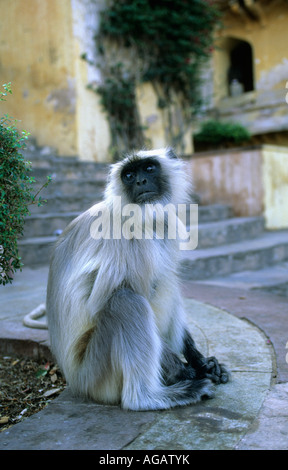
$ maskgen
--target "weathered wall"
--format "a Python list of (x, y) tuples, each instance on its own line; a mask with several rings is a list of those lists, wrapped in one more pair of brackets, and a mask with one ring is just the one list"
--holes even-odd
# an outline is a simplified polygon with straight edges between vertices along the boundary
[[(170, 140), (169, 129), (169, 120), (168, 111), (164, 109), (160, 110), (157, 105), (158, 99), (153, 87), (149, 82), (138, 86), (137, 91), (137, 100), (141, 122), (145, 130), (145, 136), (147, 139), (151, 148), (158, 148), (165, 147)], [(185, 125), (180, 109), (175, 105), (171, 111), (173, 127), (175, 134), (179, 133), (182, 137), (179, 147), (175, 146), (175, 151), (181, 154), (190, 155), (193, 151), (193, 146), (192, 127), (189, 125)], [(177, 103), (176, 96), (173, 103)]]
[(249, 216), (262, 214), (263, 210), (263, 187), (261, 175), (261, 151), (252, 149), (244, 151), (239, 150), (233, 151), (208, 152), (195, 154), (189, 161), (195, 192), (200, 195), (201, 203), (205, 204), (222, 203), (231, 205), (236, 216)]
[(202, 204), (224, 203), (231, 206), (236, 216), (251, 216), (264, 215), (267, 229), (279, 229), (288, 227), (288, 211), (287, 207), (288, 195), (288, 148), (265, 145), (255, 149), (239, 149), (216, 152), (208, 152), (195, 154), (188, 160), (188, 168), (194, 183), (195, 192), (199, 194)]
[(97, 62), (98, 58), (97, 59), (94, 36), (99, 24), (99, 13), (105, 5), (105, 0), (64, 0), (71, 4), (73, 32), (73, 44), (74, 48), (73, 52), (75, 68), (75, 77), (77, 96), (76, 130), (77, 136), (77, 153), (81, 159), (102, 162), (108, 161), (110, 157), (109, 153), (110, 133), (106, 118), (101, 108), (99, 97), (92, 91), (86, 88), (88, 84), (97, 83), (101, 82), (101, 77), (97, 69), (81, 58), (82, 54), (87, 54), (89, 61)]
[(51, 0), (47, 1), (39, 0), (15, 0), (8, 2), (4, 0), (0, 0), (1, 17), (0, 22), (1, 33), (0, 54), (0, 74), (2, 83), (12, 82), (13, 95), (8, 97), (7, 102), (1, 103), (1, 114), (8, 113), (14, 117), (21, 120), (20, 126), (36, 136), (39, 144), (55, 146), (61, 154), (72, 155), (77, 152), (76, 131), (76, 89), (70, 0)]
[[(213, 58), (214, 80), (214, 91), (212, 99), (212, 106), (222, 120), (234, 120), (243, 124), (255, 135), (273, 132), (280, 132), (288, 129), (288, 106), (285, 100), (287, 89), (285, 89), (288, 78), (288, 63), (287, 52), (288, 30), (287, 26), (288, 16), (288, 5), (285, 1), (271, 2), (261, 2), (257, 5), (261, 8), (261, 14), (258, 19), (252, 19), (240, 9), (239, 14), (228, 12), (223, 19), (224, 26), (220, 32)], [(227, 73), (229, 66), (229, 51), (235, 40), (247, 41), (252, 47), (253, 58), (254, 90), (237, 97), (228, 97)]]
[(264, 146), (262, 154), (262, 171), (263, 185), (265, 189), (264, 194), (264, 215), (270, 229), (288, 227), (288, 148), (273, 146)]
[[(99, 24), (99, 13), (106, 5), (105, 0), (16, 0), (10, 1), (0, 0), (1, 17), (0, 22), (0, 75), (2, 84), (12, 81), (13, 95), (8, 97), (6, 102), (1, 103), (0, 115), (7, 113), (21, 121), (19, 127), (28, 131), (35, 137), (38, 145), (47, 145), (55, 148), (59, 155), (66, 156), (77, 155), (83, 160), (109, 161), (110, 132), (106, 117), (101, 107), (99, 96), (87, 88), (88, 84), (98, 85), (102, 79), (98, 68), (81, 59), (81, 55), (85, 53), (90, 61), (97, 62), (94, 36)], [(138, 94), (141, 118), (151, 147), (159, 147), (167, 145), (167, 128), (164, 114), (157, 109), (157, 99), (153, 90), (149, 85), (139, 87)], [(186, 146), (185, 153), (190, 153), (192, 149), (191, 129), (185, 135)]]
[(1, 106), (1, 111), (21, 120), (19, 127), (30, 132), (40, 146), (47, 145), (55, 148), (61, 156), (77, 155), (86, 160), (106, 161), (109, 157), (108, 152), (110, 137), (106, 119), (100, 107), (99, 98), (92, 92), (87, 89), (87, 84), (98, 78), (97, 73), (81, 57), (82, 53), (93, 50), (93, 36), (97, 27), (98, 13), (104, 1), (78, 0), (19, 0), (8, 2), (0, 0), (1, 11), (5, 12), (5, 21), (0, 20), (1, 35), (0, 52), (0, 65), (1, 79), (3, 83), (11, 81), (13, 94)]

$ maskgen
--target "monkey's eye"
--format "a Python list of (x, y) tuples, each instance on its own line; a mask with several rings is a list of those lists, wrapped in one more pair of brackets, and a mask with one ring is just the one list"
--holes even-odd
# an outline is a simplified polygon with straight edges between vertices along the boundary
[(132, 171), (128, 171), (123, 174), (124, 181), (125, 180), (127, 182), (131, 182), (133, 181), (135, 177), (135, 173)]
[(149, 164), (145, 169), (146, 172), (150, 173), (154, 171), (156, 167), (154, 164)]

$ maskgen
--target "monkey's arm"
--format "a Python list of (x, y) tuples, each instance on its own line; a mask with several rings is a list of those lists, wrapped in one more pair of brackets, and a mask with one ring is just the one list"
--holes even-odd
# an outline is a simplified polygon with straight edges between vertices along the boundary
[(227, 383), (229, 380), (229, 372), (225, 366), (219, 363), (217, 359), (214, 356), (206, 358), (197, 350), (195, 343), (189, 332), (186, 329), (184, 337), (184, 346), (183, 353), (185, 358), (190, 366), (194, 368), (196, 372), (196, 376), (199, 378), (208, 378), (217, 384), (223, 383)]

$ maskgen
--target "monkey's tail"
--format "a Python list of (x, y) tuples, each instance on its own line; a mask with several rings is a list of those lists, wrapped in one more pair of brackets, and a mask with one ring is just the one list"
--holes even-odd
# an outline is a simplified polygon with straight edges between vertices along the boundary
[(214, 396), (215, 388), (212, 382), (208, 379), (194, 379), (190, 380), (187, 380), (168, 386), (165, 391), (171, 401), (173, 406), (189, 404), (193, 404), (198, 402), (202, 399), (208, 398), (212, 398)]
[(206, 379), (198, 380), (194, 379), (190, 381), (187, 380), (167, 386), (161, 385), (149, 391), (145, 386), (136, 392), (135, 387), (131, 395), (131, 387), (128, 393), (123, 390), (121, 404), (124, 409), (137, 410), (154, 410), (167, 409), (179, 406), (194, 404), (205, 398), (212, 398), (214, 395), (214, 386), (210, 380)]

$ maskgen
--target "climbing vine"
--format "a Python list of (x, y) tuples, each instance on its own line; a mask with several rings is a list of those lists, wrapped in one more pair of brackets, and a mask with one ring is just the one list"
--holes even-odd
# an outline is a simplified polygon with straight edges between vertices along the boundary
[(95, 38), (102, 71), (103, 83), (94, 90), (100, 95), (103, 107), (108, 116), (111, 130), (113, 144), (119, 148), (124, 146), (126, 150), (143, 144), (144, 138), (137, 109), (136, 86), (142, 82), (151, 82), (157, 94), (159, 108), (168, 112), (168, 121), (170, 144), (174, 144), (173, 140), (179, 140), (179, 131), (173, 134), (173, 124), (170, 113), (175, 103), (181, 110), (184, 124), (190, 123), (193, 114), (200, 104), (198, 89), (200, 79), (199, 74), (202, 63), (209, 57), (212, 49), (214, 28), (219, 20), (219, 13), (213, 1), (205, 0), (136, 0), (110, 0), (106, 9), (102, 12), (99, 31)]

